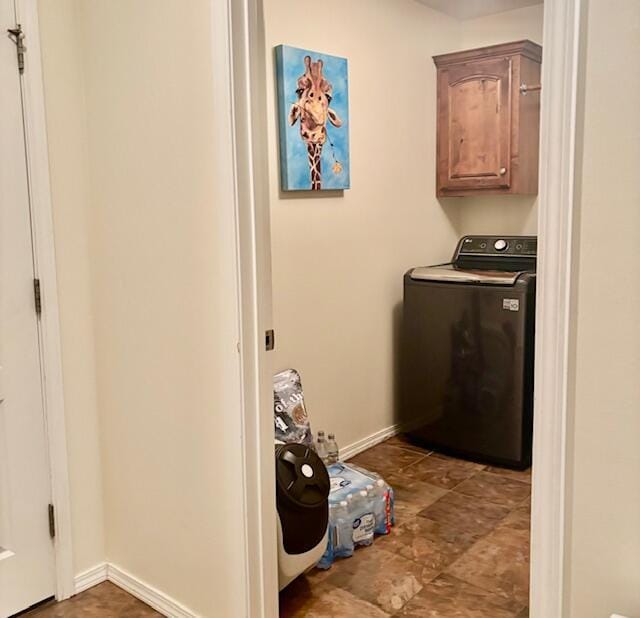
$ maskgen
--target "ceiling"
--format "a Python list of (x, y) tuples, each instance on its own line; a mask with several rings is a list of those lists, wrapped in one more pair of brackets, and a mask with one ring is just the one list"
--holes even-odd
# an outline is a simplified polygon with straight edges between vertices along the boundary
[(459, 19), (470, 19), (498, 13), (505, 11), (521, 8), (533, 5), (542, 4), (542, 0), (418, 0), (422, 3), (434, 9)]

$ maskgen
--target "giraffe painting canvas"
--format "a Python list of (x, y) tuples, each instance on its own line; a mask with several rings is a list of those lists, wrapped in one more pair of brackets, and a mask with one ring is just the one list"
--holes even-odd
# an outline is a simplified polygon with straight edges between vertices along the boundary
[(275, 48), (278, 93), (281, 187), (283, 191), (300, 191), (341, 190), (350, 188), (349, 149), (348, 69), (346, 59), (313, 51), (281, 45)]

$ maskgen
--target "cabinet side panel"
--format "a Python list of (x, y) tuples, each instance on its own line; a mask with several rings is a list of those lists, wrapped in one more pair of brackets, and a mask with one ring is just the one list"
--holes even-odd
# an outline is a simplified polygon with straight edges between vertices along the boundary
[(521, 81), (521, 71), (523, 58), (519, 55), (514, 55), (512, 59), (511, 90), (511, 123), (510, 128), (511, 150), (511, 159), (509, 163), (510, 167), (512, 181), (510, 189), (510, 192), (516, 194), (521, 192), (522, 182), (523, 151), (519, 133), (521, 122), (521, 113), (519, 88)]
[(447, 194), (442, 190), (446, 187), (449, 174), (449, 133), (448, 129), (449, 125), (448, 75), (448, 69), (438, 69), (437, 82), (437, 118), (436, 123), (437, 127), (436, 132), (436, 194), (440, 197)]
[(517, 192), (523, 194), (538, 194), (539, 144), (540, 122), (540, 90), (534, 91), (523, 94), (518, 91), (521, 83), (525, 84), (530, 87), (541, 85), (541, 64), (523, 56), (520, 61), (520, 79), (518, 84), (514, 84), (514, 89), (517, 85), (518, 105), (513, 106), (519, 110), (519, 122), (517, 126), (514, 125), (514, 135), (519, 135), (519, 142), (517, 147), (519, 152), (519, 171)]

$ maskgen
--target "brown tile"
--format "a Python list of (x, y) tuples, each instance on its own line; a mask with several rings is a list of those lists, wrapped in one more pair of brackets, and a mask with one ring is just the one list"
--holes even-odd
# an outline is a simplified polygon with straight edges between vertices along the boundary
[(315, 586), (324, 581), (331, 571), (331, 569), (325, 569), (313, 568), (303, 575), (301, 578), (306, 578), (306, 579), (310, 586)]
[[(377, 538), (372, 547), (358, 549), (352, 558), (336, 561), (329, 571), (315, 570), (292, 583), (281, 595), (281, 616), (357, 617), (399, 615), (437, 618), (525, 618), (524, 608), (527, 603), (530, 484), (512, 475), (486, 471), (484, 466), (435, 454), (426, 456), (403, 445), (400, 440), (392, 440), (368, 450), (352, 460), (355, 464), (381, 473), (394, 488), (396, 499), (396, 526), (389, 535)], [(453, 492), (446, 487), (459, 484)]]
[(376, 542), (380, 548), (417, 562), (429, 568), (429, 572), (424, 576), (433, 578), (440, 573), (474, 543), (476, 535), (466, 532), (459, 532), (446, 525), (421, 517), (416, 517), (391, 530), (389, 535), (377, 538)]
[(377, 607), (357, 597), (343, 589), (331, 586), (324, 582), (312, 588), (308, 585), (302, 577), (297, 579), (280, 593), (280, 618), (327, 618), (357, 616), (363, 618), (389, 618), (388, 614)]
[(404, 475), (417, 480), (424, 481), (436, 486), (446, 489), (452, 489), (485, 468), (484, 466), (475, 463), (443, 456), (436, 454), (432, 454), (411, 465), (403, 470)]
[(400, 525), (409, 519), (414, 517), (422, 510), (446, 494), (447, 490), (429, 484), (425, 482), (415, 480), (407, 477), (401, 473), (394, 473), (385, 477), (386, 482), (390, 484), (394, 491), (395, 503), (395, 515), (396, 525)]
[(398, 434), (392, 437), (385, 441), (384, 444), (394, 446), (401, 447), (409, 450), (413, 450), (423, 455), (429, 454), (433, 451), (423, 448), (411, 442), (404, 434)]
[(500, 467), (492, 466), (488, 466), (485, 471), (517, 480), (531, 484), (532, 476), (532, 472), (531, 467), (523, 471)]
[(459, 484), (455, 489), (456, 493), (459, 493), (479, 499), (500, 504), (512, 508), (519, 506), (530, 494), (532, 488), (528, 484), (505, 477), (485, 472), (480, 472), (473, 477)]
[(500, 526), (521, 530), (530, 531), (530, 521), (531, 517), (530, 508), (530, 504), (524, 504), (511, 511), (507, 517), (500, 523)]
[(393, 613), (399, 610), (432, 579), (433, 574), (430, 569), (396, 554), (380, 549), (377, 543), (372, 546), (358, 549), (352, 558), (343, 560), (335, 564), (325, 581), (329, 585), (341, 588), (368, 602), (376, 605), (388, 613)]
[(155, 617), (162, 616), (158, 612), (109, 582), (105, 582), (73, 597), (63, 602), (51, 604), (35, 609), (23, 615), (24, 618), (82, 618), (96, 616), (107, 618), (128, 617), (134, 618)]
[[(314, 591), (319, 591), (322, 584), (321, 582), (311, 583), (310, 579), (306, 575), (302, 575), (294, 580), (285, 588), (279, 594), (279, 615), (283, 617), (304, 615), (305, 608), (315, 600)], [(326, 573), (325, 571), (315, 570), (319, 573)]]
[(517, 615), (517, 618), (529, 618), (529, 609), (530, 608), (526, 607)]
[(448, 573), (462, 580), (484, 589), (493, 591), (509, 602), (510, 607), (517, 611), (528, 604), (529, 590), (529, 530), (521, 530), (505, 527), (499, 527), (479, 541), (461, 557), (447, 569)]
[(396, 446), (387, 445), (383, 443), (354, 456), (349, 462), (375, 472), (386, 478), (390, 474), (398, 472), (410, 465), (419, 461), (425, 456), (415, 451)]
[(515, 618), (515, 613), (506, 606), (502, 598), (492, 593), (459, 580), (448, 575), (442, 575), (429, 584), (406, 605), (397, 615), (406, 617), (427, 618)]
[(465, 533), (475, 540), (490, 532), (509, 514), (509, 508), (452, 492), (450, 492), (420, 512), (418, 516), (438, 522), (444, 527), (451, 529), (452, 533)]

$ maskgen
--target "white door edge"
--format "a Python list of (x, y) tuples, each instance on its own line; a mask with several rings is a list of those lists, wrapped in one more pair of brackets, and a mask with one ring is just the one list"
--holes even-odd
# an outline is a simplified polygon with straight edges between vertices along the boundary
[(242, 376), (242, 429), (243, 435), (246, 598), (245, 615), (254, 618), (270, 618), (278, 615), (277, 527), (276, 522), (272, 408), (272, 372), (269, 354), (265, 349), (265, 330), (271, 328), (271, 278), (268, 181), (267, 165), (263, 154), (266, 147), (266, 94), (261, 2), (257, 0), (212, 0), (214, 37), (213, 50), (213, 71), (226, 79), (230, 134), (217, 137), (227, 141), (228, 151), (232, 154), (235, 191), (234, 200), (237, 230), (240, 337), (239, 348)]
[(566, 528), (565, 514), (567, 510), (566, 465), (567, 436), (568, 356), (570, 333), (572, 242), (577, 101), (581, 0), (561, 0), (545, 3), (542, 76), (539, 214), (538, 228), (539, 244), (536, 336), (534, 428), (532, 497), (530, 617), (535, 618), (560, 618), (564, 617)]
[(37, 6), (36, 0), (15, 0), (18, 19), (25, 33), (27, 50), (25, 63), (27, 67), (22, 77), (23, 81), (26, 144), (31, 204), (36, 276), (40, 279), (43, 302), (43, 309), (40, 321), (40, 341), (44, 386), (44, 404), (52, 486), (52, 503), (55, 509), (56, 528), (55, 549), (56, 575), (56, 597), (59, 601), (74, 594), (74, 582), (68, 469), (59, 318), (49, 171), (48, 153)]

